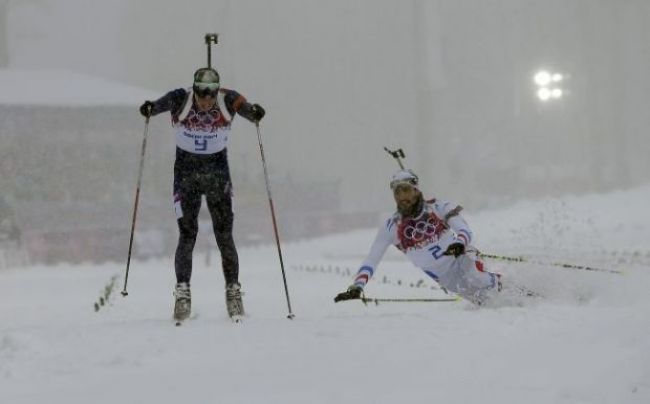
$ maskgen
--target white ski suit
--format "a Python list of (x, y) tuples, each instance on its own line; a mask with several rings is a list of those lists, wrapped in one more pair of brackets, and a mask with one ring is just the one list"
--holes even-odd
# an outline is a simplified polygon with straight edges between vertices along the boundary
[(373, 275), (387, 248), (392, 244), (405, 254), (414, 265), (420, 268), (442, 287), (471, 301), (480, 304), (492, 294), (500, 288), (500, 275), (486, 271), (483, 263), (478, 257), (476, 252), (469, 251), (458, 257), (443, 254), (450, 244), (459, 242), (465, 245), (467, 250), (471, 250), (472, 232), (466, 222), (459, 214), (461, 207), (450, 203), (433, 199), (424, 202), (422, 211), (416, 218), (404, 217), (397, 212), (381, 226), (367, 256), (356, 275), (354, 285), (363, 288)]

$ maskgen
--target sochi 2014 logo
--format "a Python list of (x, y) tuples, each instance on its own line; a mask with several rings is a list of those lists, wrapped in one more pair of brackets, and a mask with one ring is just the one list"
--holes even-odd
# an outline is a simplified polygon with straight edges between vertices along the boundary
[(430, 242), (434, 242), (438, 240), (440, 236), (447, 228), (444, 222), (438, 218), (435, 214), (429, 213), (428, 215), (418, 220), (408, 220), (401, 223), (398, 229), (398, 236), (400, 240), (401, 249), (406, 250), (419, 247)]
[(186, 128), (192, 130), (211, 131), (216, 130), (217, 127), (224, 126), (221, 118), (221, 114), (219, 110), (215, 109), (208, 111), (195, 111), (193, 108), (188, 114), (187, 118), (183, 122)]

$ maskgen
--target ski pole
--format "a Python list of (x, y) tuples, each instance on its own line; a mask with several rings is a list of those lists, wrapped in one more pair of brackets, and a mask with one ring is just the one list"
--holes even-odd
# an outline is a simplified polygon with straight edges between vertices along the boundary
[(132, 250), (134, 235), (139, 199), (143, 169), (149, 122), (150, 117), (146, 117), (140, 159), (139, 170), (133, 211), (132, 216), (132, 221), (129, 244), (124, 285), (123, 289), (121, 293), (124, 297), (128, 296), (127, 286)]
[(619, 274), (623, 274), (623, 271), (613, 269), (599, 268), (589, 266), (585, 266), (565, 263), (555, 262), (547, 262), (528, 259), (524, 257), (516, 257), (497, 255), (481, 253), (478, 254), (482, 257), (506, 261), (529, 263), (539, 265), (544, 265), (560, 267), (570, 269), (590, 271), (603, 272)]
[(411, 303), (424, 302), (453, 302), (463, 300), (459, 295), (454, 297), (446, 298), (379, 298), (361, 297), (360, 300), (365, 304), (370, 303), (374, 303), (377, 305), (382, 302), (407, 302)]
[(286, 277), (280, 243), (277, 224), (271, 192), (270, 183), (263, 148), (259, 123), (260, 122), (256, 122), (256, 126), (261, 157), (269, 202), (276, 244), (278, 252), (284, 287), (289, 313), (287, 317), (292, 320), (295, 316), (292, 311)]

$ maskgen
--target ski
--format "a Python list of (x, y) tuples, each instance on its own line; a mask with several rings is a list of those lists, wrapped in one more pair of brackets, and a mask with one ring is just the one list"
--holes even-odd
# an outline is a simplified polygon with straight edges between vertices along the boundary
[(543, 296), (539, 293), (525, 287), (517, 285), (513, 285), (513, 286), (516, 290), (522, 294), (522, 296), (534, 298), (542, 298)]
[(441, 298), (381, 298), (361, 297), (359, 298), (364, 304), (373, 303), (377, 304), (385, 302), (434, 302), (455, 302), (463, 299), (459, 296), (453, 296), (455, 297)]
[(182, 326), (185, 322), (189, 320), (193, 320), (197, 318), (198, 317), (198, 313), (193, 313), (187, 318), (182, 320), (174, 319), (175, 325), (177, 327), (178, 327)]
[[(182, 320), (174, 320), (175, 327), (179, 327), (186, 323), (189, 320), (195, 320), (198, 316), (198, 314), (193, 313), (191, 316), (186, 319)], [(236, 324), (244, 323), (243, 322), (243, 316), (238, 315), (234, 315), (234, 316), (229, 317), (232, 322)]]

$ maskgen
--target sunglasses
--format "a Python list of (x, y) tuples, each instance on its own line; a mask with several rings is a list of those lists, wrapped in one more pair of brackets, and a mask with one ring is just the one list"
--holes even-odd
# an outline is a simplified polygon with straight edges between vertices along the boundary
[(395, 180), (390, 182), (390, 187), (395, 193), (398, 189), (401, 190), (407, 188), (417, 188), (417, 182), (413, 180), (399, 179), (401, 180)]
[(209, 96), (213, 98), (217, 96), (219, 89), (219, 85), (214, 83), (195, 83), (193, 87), (194, 93), (198, 96), (202, 98)]

